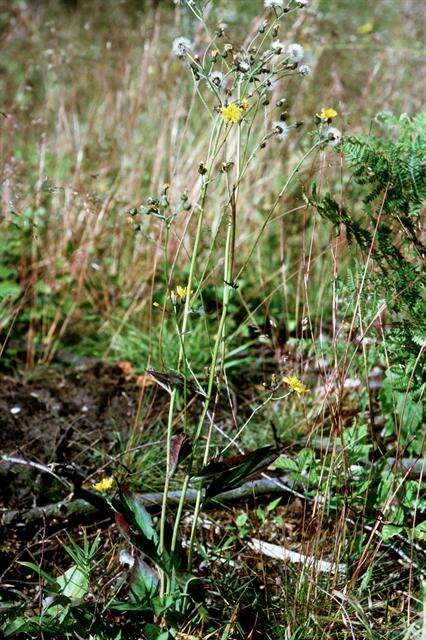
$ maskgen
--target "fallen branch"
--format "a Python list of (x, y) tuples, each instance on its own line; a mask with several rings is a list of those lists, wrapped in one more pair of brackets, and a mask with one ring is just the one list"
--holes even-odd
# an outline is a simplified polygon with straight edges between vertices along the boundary
[(313, 556), (307, 556), (297, 552), (289, 550), (283, 547), (253, 538), (251, 538), (248, 543), (249, 548), (256, 552), (271, 558), (283, 561), (302, 564), (318, 572), (337, 573), (347, 573), (347, 564), (338, 564), (328, 561), (320, 560)]
[[(1, 525), (6, 526), (14, 525), (22, 527), (45, 520), (57, 520), (62, 521), (72, 518), (86, 518), (99, 515), (100, 510), (85, 500), (81, 499), (66, 500), (40, 507), (34, 507), (25, 511), (15, 510), (4, 511), (1, 517)], [(291, 490), (284, 485), (288, 480), (287, 476), (279, 478), (261, 479), (247, 482), (239, 487), (219, 495), (204, 505), (202, 509), (216, 507), (221, 502), (225, 503), (257, 496), (281, 493)], [(161, 506), (163, 493), (152, 493), (138, 494), (138, 500), (147, 508)], [(168, 506), (178, 506), (181, 496), (181, 491), (169, 491), (167, 498)], [(198, 492), (194, 489), (188, 489), (186, 493), (186, 504), (194, 504)]]

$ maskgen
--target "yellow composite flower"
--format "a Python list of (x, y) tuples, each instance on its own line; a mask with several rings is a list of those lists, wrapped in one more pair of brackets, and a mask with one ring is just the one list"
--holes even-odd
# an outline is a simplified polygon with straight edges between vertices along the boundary
[(283, 382), (290, 387), (290, 389), (296, 392), (298, 396), (304, 395), (310, 391), (304, 384), (304, 383), (295, 376), (287, 376), (283, 378)]
[(111, 477), (104, 477), (99, 481), (92, 486), (92, 488), (96, 491), (103, 493), (108, 492), (112, 488), (114, 483), (114, 479)]
[(322, 120), (327, 121), (327, 120), (335, 118), (338, 114), (336, 110), (332, 108), (322, 108), (321, 112), (319, 114), (315, 114)]
[(182, 302), (186, 300), (186, 298), (190, 292), (188, 292), (188, 287), (179, 285), (177, 285), (175, 290), (174, 293), (177, 298)]
[(372, 20), (370, 20), (363, 24), (358, 27), (357, 32), (360, 35), (366, 35), (372, 32), (374, 28), (374, 24)]
[(243, 113), (243, 108), (236, 103), (231, 103), (226, 106), (222, 106), (220, 111), (224, 119), (228, 122), (232, 124), (238, 123), (242, 117)]

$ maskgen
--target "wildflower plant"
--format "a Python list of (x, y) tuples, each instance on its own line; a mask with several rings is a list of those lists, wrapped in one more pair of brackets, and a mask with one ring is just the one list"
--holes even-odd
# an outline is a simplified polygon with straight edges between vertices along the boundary
[[(329, 125), (337, 113), (332, 109), (323, 109), (318, 116), (313, 116), (311, 130), (305, 132), (310, 145), (304, 149), (295, 165), (284, 178), (244, 264), (237, 267), (236, 252), (236, 237), (241, 218), (239, 192), (253, 161), (266, 153), (269, 145), (275, 142), (285, 144), (304, 124), (294, 121), (284, 107), (285, 82), (292, 78), (301, 80), (312, 71), (305, 61), (305, 48), (297, 42), (286, 42), (278, 37), (282, 22), (306, 7), (307, 2), (268, 0), (263, 4), (267, 14), (257, 29), (239, 46), (232, 43), (222, 24), (213, 31), (207, 21), (206, 2), (179, 3), (203, 26), (208, 42), (193, 42), (184, 35), (175, 38), (171, 53), (178, 57), (192, 75), (195, 90), (207, 114), (210, 125), (209, 143), (204, 160), (198, 167), (198, 192), (187, 210), (196, 222), (195, 234), (189, 251), (187, 280), (172, 289), (173, 268), (169, 256), (169, 239), (175, 216), (162, 210), (158, 199), (152, 197), (143, 213), (152, 214), (165, 224), (164, 257), (167, 288), (170, 292), (171, 309), (164, 311), (172, 314), (180, 347), (172, 377), (180, 376), (183, 383), (170, 385), (166, 454), (166, 473), (158, 538), (158, 556), (170, 558), (179, 550), (178, 536), (187, 491), (190, 485), (210, 476), (210, 470), (217, 467), (212, 462), (211, 445), (216, 398), (222, 387), (226, 387), (226, 371), (224, 367), (229, 340), (228, 319), (230, 306), (239, 286), (239, 282), (265, 227), (306, 160), (325, 145), (340, 142), (339, 134)], [(220, 201), (216, 228), (226, 228), (222, 272), (216, 283), (221, 295), (221, 311), (213, 332), (208, 338), (211, 345), (211, 355), (206, 380), (199, 380), (189, 360), (186, 346), (188, 335), (201, 320), (203, 285), (207, 267), (201, 260), (200, 253), (206, 226), (206, 213), (210, 200)], [(188, 549), (188, 570), (192, 566), (196, 540), (197, 522), (203, 502), (212, 495), (242, 480), (253, 471), (251, 461), (255, 460), (257, 469), (270, 459), (271, 451), (269, 447), (251, 453), (249, 458), (234, 468), (228, 468), (216, 477), (214, 490), (203, 482), (198, 485)], [(177, 420), (191, 448), (185, 462), (186, 468), (179, 504), (175, 513), (170, 541), (166, 536), (168, 514), (167, 497), (175, 467), (175, 425)], [(187, 409), (187, 399), (190, 386), (195, 387), (202, 398), (202, 407), (195, 426), (191, 425)], [(166, 598), (176, 586), (175, 568), (171, 562), (171, 573), (167, 571), (160, 567), (159, 594)], [(292, 376), (282, 381), (300, 397), (309, 390), (298, 378)], [(267, 401), (274, 397), (273, 389)], [(217, 242), (217, 233), (212, 242)]]

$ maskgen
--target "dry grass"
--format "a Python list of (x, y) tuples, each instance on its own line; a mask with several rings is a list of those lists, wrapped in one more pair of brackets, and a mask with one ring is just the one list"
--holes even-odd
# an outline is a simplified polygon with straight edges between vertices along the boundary
[[(25, 295), (7, 317), (18, 323), (23, 309), (43, 306), (45, 300), (57, 309), (31, 314), (27, 348), (29, 365), (36, 360), (50, 361), (61, 339), (80, 333), (90, 326), (84, 317), (96, 318), (97, 325), (115, 336), (117, 328), (130, 321), (147, 328), (152, 322), (153, 293), (164, 285), (163, 240), (156, 221), (144, 221), (144, 236), (135, 236), (127, 222), (126, 212), (169, 183), (172, 202), (186, 189), (192, 202), (199, 188), (196, 167), (205, 158), (209, 115), (202, 108), (182, 64), (169, 54), (173, 35), (190, 33), (201, 50), (206, 37), (179, 9), (173, 10), (164, 3), (141, 14), (131, 2), (103, 10), (97, 4), (66, 11), (57, 3), (3, 6), (3, 41), (2, 102), (3, 225), (20, 221), (24, 212), (40, 211), (34, 233), (27, 234), (27, 253), (18, 260), (19, 283)], [(303, 14), (291, 26), (288, 38), (298, 39), (306, 48), (315, 72), (301, 84), (291, 80), (285, 91), (292, 119), (309, 121), (322, 105), (334, 104), (342, 115), (343, 128), (348, 131), (365, 130), (377, 109), (414, 110), (422, 98), (412, 67), (418, 64), (419, 53), (413, 45), (419, 6), (408, 2), (402, 8), (388, 7), (383, 22), (381, 7), (377, 7), (377, 31), (363, 37), (355, 34), (366, 7), (354, 11), (343, 1), (337, 14)], [(265, 297), (274, 290), (287, 298), (286, 316), (299, 318), (307, 315), (303, 277), (311, 283), (310, 291), (320, 291), (309, 301), (314, 309), (322, 301), (322, 284), (332, 265), (323, 259), (329, 239), (299, 196), (284, 201), (265, 231), (264, 242), (273, 252), (256, 251), (242, 296), (247, 296), (253, 283), (260, 283)], [(299, 153), (300, 138), (295, 135), (287, 146), (274, 144), (250, 166), (241, 190), (237, 237), (237, 262), (243, 264), (282, 178)], [(195, 214), (185, 212), (176, 220), (169, 246), (169, 262), (179, 268), (185, 268), (191, 248)], [(214, 281), (217, 247), (210, 251), (219, 226), (222, 188), (208, 204), (203, 254), (210, 259), (205, 282)], [(339, 175), (339, 160), (320, 153), (300, 178), (298, 192), (317, 173), (323, 189)], [(35, 354), (34, 333), (41, 331), (42, 347)], [(283, 93), (274, 93), (269, 110)], [(325, 170), (331, 162), (336, 164), (336, 171)], [(250, 11), (255, 13), (257, 2), (250, 2)], [(242, 27), (230, 23), (235, 34)], [(351, 26), (346, 32), (342, 27), (343, 22)]]

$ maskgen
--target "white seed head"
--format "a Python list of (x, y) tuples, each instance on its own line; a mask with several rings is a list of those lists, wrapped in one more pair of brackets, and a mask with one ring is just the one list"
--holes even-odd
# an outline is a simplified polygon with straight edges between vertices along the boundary
[(302, 46), (300, 44), (296, 43), (291, 43), (293, 44), (288, 45), (286, 52), (288, 57), (289, 58), (291, 62), (300, 62), (303, 60), (304, 54), (304, 50)]
[(273, 9), (271, 8), (279, 9), (283, 9), (283, 0), (264, 0), (264, 7), (267, 9)]
[(250, 63), (245, 59), (239, 59), (238, 62), (238, 69), (244, 73), (246, 73), (250, 68)]
[(273, 91), (277, 88), (278, 84), (278, 82), (276, 79), (272, 78), (268, 78), (265, 82), (265, 87), (266, 91), (272, 92)]
[(279, 140), (286, 140), (288, 136), (289, 132), (289, 128), (285, 121), (279, 121), (274, 123), (273, 128), (274, 132)]
[(341, 131), (337, 128), (332, 126), (328, 126), (325, 131), (325, 134), (328, 139), (328, 144), (333, 147), (335, 147), (339, 145), (342, 139), (342, 135)]
[(284, 47), (284, 46), (280, 40), (275, 40), (275, 41), (271, 43), (271, 49), (274, 53), (279, 54), (283, 51)]
[(192, 43), (188, 38), (184, 37), (178, 37), (173, 41), (172, 50), (173, 54), (179, 57), (183, 57), (184, 55), (192, 50)]
[(310, 66), (305, 64), (301, 65), (300, 65), (298, 69), (298, 72), (300, 76), (308, 76), (310, 75), (312, 70)]
[(224, 76), (222, 72), (218, 71), (214, 71), (209, 74), (209, 78), (210, 82), (218, 88), (222, 88), (224, 80)]
[(135, 561), (133, 557), (127, 550), (124, 549), (120, 551), (119, 556), (119, 563), (124, 566), (128, 566), (130, 568), (134, 567), (133, 566)]

